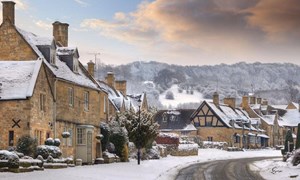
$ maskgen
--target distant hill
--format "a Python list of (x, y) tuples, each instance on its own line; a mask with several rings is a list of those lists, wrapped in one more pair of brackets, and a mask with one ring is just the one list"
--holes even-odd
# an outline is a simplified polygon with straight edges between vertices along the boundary
[(250, 64), (242, 62), (231, 65), (223, 64), (212, 66), (185, 66), (162, 63), (153, 61), (149, 62), (138, 62), (115, 66), (101, 64), (96, 73), (96, 76), (101, 79), (105, 78), (107, 72), (111, 71), (115, 73), (117, 80), (128, 80), (128, 93), (139, 93), (141, 90), (146, 91), (150, 100), (150, 104), (161, 107), (161, 104), (157, 102), (160, 95), (173, 86), (171, 85), (178, 84), (178, 91), (190, 91), (202, 93), (203, 98), (211, 98), (214, 91), (218, 90), (221, 97), (222, 98), (226, 96), (236, 97), (240, 99), (244, 95), (251, 92), (254, 92), (258, 95), (264, 98), (268, 98), (271, 103), (276, 104), (285, 104), (290, 101), (298, 102), (300, 98), (300, 66), (288, 63), (281, 64), (277, 63), (259, 63), (259, 62)]

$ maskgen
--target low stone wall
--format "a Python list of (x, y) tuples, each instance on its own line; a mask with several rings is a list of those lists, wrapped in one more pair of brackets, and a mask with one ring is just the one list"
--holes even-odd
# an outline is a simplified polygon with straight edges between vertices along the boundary
[(198, 154), (198, 144), (179, 144), (179, 145), (176, 151), (172, 151), (171, 155), (176, 156), (197, 156)]

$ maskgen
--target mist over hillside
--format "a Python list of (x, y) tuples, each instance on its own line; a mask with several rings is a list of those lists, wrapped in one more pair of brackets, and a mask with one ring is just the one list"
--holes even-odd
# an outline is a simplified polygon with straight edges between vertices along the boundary
[(114, 72), (117, 80), (127, 80), (128, 94), (139, 93), (142, 91), (146, 91), (151, 105), (162, 107), (158, 100), (159, 95), (175, 84), (179, 85), (178, 91), (187, 91), (185, 92), (196, 91), (202, 93), (204, 98), (211, 98), (214, 91), (218, 91), (221, 99), (228, 96), (240, 99), (244, 95), (253, 92), (258, 96), (268, 99), (271, 104), (285, 104), (291, 101), (297, 102), (300, 98), (300, 66), (288, 63), (281, 64), (277, 63), (254, 63), (250, 64), (243, 62), (230, 65), (223, 64), (212, 66), (188, 66), (174, 65), (152, 61), (150, 62), (138, 62), (115, 66), (102, 64), (97, 67), (96, 77), (104, 80), (107, 72)]

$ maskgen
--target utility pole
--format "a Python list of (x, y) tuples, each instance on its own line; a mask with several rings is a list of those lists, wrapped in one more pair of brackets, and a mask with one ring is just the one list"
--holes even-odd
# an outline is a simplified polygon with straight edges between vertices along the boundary
[(99, 70), (99, 66), (101, 62), (100, 59), (98, 63), (97, 56), (98, 55), (100, 55), (100, 52), (95, 52), (91, 53), (88, 53), (94, 55), (95, 70), (96, 74), (95, 72), (95, 78), (98, 79), (99, 79), (98, 70)]

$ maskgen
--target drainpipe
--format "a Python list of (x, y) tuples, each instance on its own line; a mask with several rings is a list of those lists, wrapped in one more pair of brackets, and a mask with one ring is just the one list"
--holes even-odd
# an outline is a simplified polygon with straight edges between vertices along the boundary
[(55, 133), (57, 133), (56, 126), (57, 110), (56, 111), (57, 105), (57, 103), (56, 105), (57, 101), (57, 91), (56, 93), (57, 89), (56, 91), (57, 78), (55, 78), (54, 85), (54, 111), (53, 109), (54, 113), (54, 122), (53, 120), (54, 124), (53, 122), (54, 126), (53, 124), (54, 128), (54, 138), (57, 138), (57, 134)]

